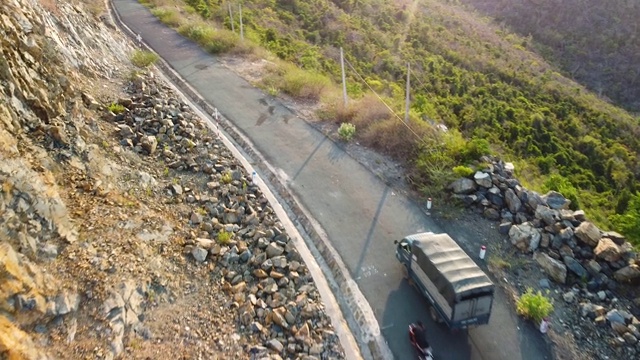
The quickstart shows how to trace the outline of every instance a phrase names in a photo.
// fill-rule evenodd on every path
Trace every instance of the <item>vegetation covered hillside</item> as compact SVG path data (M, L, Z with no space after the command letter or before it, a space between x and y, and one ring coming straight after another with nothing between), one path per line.
M611 99L620 105L634 112L640 112L640 69L637 65L640 61L640 1L632 0L543 0L533 1L511 0L459 0L464 4L470 5L474 8L526 36L530 35L537 44L536 48L548 59L562 68L564 73L584 84L595 92Z
M156 15L213 52L251 53L258 44L282 60L294 63L307 72L285 66L275 67L263 85L271 92L283 91L295 96L319 99L328 105L322 115L332 121L356 123L358 140L408 161L414 178L422 185L432 185L458 165L470 163L489 150L516 161L520 176L529 186L539 190L559 190L573 200L573 206L585 209L591 218L605 228L614 227L640 243L640 196L637 192L640 178L640 127L637 119L626 112L603 101L583 87L558 73L539 56L530 50L531 40L506 32L449 1L425 0L243 0L244 41L238 40L238 3L212 0L185 0L177 13L171 0L147 0L153 2ZM343 108L339 98L322 76L330 77L335 84L340 78L339 47L344 49L347 65L348 90L351 100L348 108ZM409 132L402 124L405 79L407 63L411 65L412 106ZM451 131L443 136L426 129L433 122L445 123ZM209 22L196 24L183 19L197 14ZM398 116L393 116L372 92L376 92ZM206 27L216 23L219 30L207 33ZM229 3L234 13L234 23L229 22Z

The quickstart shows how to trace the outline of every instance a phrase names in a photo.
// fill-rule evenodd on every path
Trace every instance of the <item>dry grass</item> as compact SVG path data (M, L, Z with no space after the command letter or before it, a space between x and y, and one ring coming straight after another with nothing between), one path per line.
M354 114L352 122L359 128L366 128L375 123L385 120L390 119L392 115L389 109L373 94L367 94L352 105Z
M395 117L391 117L386 119L372 123L365 128L359 131L359 137L365 145L377 149L394 158L400 160L405 160L414 157L418 147L422 142L421 140L433 132L431 126L421 121L412 120L406 126L402 120Z

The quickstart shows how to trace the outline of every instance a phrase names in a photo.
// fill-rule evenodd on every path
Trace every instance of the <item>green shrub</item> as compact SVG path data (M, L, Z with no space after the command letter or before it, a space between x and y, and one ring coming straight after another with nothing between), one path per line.
M456 176L461 177L468 177L472 176L475 172L474 170L466 166L461 165L453 168L453 172Z
M622 214L617 214L610 216L610 220L614 225L616 230L620 232L627 237L627 240L637 248L640 248L640 192L631 197L624 213Z
M356 131L356 126L350 123L342 123L338 129L338 133L341 138L346 141L350 141L354 136Z
M232 182L232 176L231 172L227 171L221 175L221 182L225 184L228 184Z
M214 54L226 53L235 48L239 41L239 37L234 33L228 30L218 30L214 33L214 37L205 45L205 49L211 53Z
M131 57L131 62L136 66L141 68L145 68L150 66L156 62L160 58L157 54L147 51L136 50Z
M489 155L490 153L489 142L484 139L474 138L466 143L461 155L462 155L464 161L470 161L477 160L484 155Z
M155 8L150 11L156 17L163 23L171 27L178 27L181 25L182 21L178 13L173 10L164 8Z
M186 5L184 8L185 12L188 14L194 14L196 13L196 9L189 5Z
M236 47L239 41L239 37L231 31L216 29L205 24L185 24L178 29L178 32L182 35L196 42L203 47L209 52L214 54L225 53Z
M216 30L212 27L204 24L198 24L191 23L182 25L178 29L178 33L194 41L203 46L213 38Z
M534 293L532 288L527 288L526 292L520 296L520 297L517 301L517 313L538 323L544 318L548 316L553 310L553 300L543 295L541 291Z
M232 234L231 232L226 232L225 230L221 230L218 234L217 236L217 240L219 244L225 245L229 244L231 242Z
M118 114L120 114L126 111L126 109L123 105L116 103L112 103L108 106L108 110L113 113L117 115Z
M203 0L186 0L185 2L191 7L204 19L208 19L211 15L211 11L208 6L207 1Z

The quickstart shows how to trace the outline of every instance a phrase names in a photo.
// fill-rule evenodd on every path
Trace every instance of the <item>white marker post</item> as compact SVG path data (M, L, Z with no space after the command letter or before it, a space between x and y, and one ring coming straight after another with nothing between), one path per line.
M482 245L480 249L479 258L482 260L484 260L486 253L486 246Z
M432 207L432 199L430 198L428 198L427 205L427 215L430 215L430 211Z
M252 174L252 183L255 184L256 184L257 175L256 171L253 171Z

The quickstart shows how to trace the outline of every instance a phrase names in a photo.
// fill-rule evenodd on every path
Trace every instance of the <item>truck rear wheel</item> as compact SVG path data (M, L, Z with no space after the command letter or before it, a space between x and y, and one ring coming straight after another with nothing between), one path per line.
M402 272L404 280L405 279L409 279L409 274L408 270L406 266L403 266Z

